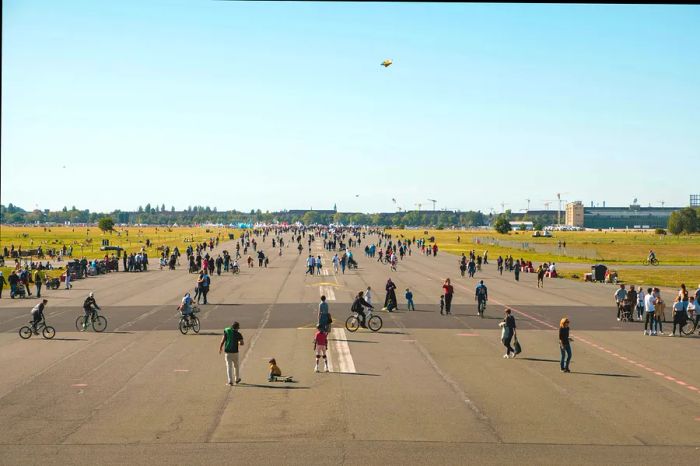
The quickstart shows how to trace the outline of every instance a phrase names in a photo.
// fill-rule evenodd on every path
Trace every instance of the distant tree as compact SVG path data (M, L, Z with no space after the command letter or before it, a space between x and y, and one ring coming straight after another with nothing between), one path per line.
M164 202L161 206L160 212L161 210L161 212L165 212L165 208L166 209Z
M673 212L669 218L668 225L668 230L673 234L677 235L682 233L686 233L688 234L698 232L698 218L696 210L690 207L686 207L686 208Z
M512 228L506 214L504 213L498 215L498 216L494 222L493 226L496 231L502 234L506 234L513 229Z
M175 211L175 207L173 206L171 206L171 212L174 213Z
M68 210L66 206L64 206L62 210L62 212L67 212Z
M151 209L151 204L149 203L147 203L144 209L144 210L146 213L150 213L152 208Z
M143 213L144 210L142 206L139 206L137 212L139 213Z
M103 231L103 232L112 231L114 226L114 222L112 218L110 217L103 217L99 219L98 224L99 229Z

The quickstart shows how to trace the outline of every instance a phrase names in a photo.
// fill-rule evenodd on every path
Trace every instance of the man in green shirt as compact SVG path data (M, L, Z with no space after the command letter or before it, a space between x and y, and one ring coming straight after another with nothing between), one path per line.
M244 344L243 338L239 330L240 326L238 322L233 322L232 326L224 329L224 334L220 343L219 354L221 354L224 350L227 370L227 385L232 385L240 383L241 379L239 360L239 346Z

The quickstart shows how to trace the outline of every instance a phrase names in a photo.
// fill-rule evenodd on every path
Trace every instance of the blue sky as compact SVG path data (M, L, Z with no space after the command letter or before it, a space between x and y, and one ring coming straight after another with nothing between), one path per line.
M438 199L438 208L495 210L506 209L539 208L559 191L564 199L627 205L636 196L643 205L687 205L689 193L700 192L700 7L694 6L246 3L207 1L21 1L3 2L1 203L55 209L73 205L93 210L134 209L149 202L179 209L195 204L236 210L309 208L372 212L394 210L393 197L403 209L430 208L429 198ZM379 65L387 57L395 61L387 70Z

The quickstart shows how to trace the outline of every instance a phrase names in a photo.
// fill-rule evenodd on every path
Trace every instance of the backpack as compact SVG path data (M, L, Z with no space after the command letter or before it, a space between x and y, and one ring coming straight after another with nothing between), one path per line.
M351 307L351 311L356 312L360 311L362 307L362 306L359 301L360 300L355 300L352 305Z
M481 286L477 288L477 292L478 296L485 296L486 292L486 288L485 286Z

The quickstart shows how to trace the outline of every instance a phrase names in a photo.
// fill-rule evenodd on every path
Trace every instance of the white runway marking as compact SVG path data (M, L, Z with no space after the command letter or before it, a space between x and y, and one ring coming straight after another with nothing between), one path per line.
M339 362L339 372L344 373L356 373L356 369L354 363L347 341L345 330L341 328L332 329L334 352L335 352Z
M319 286L319 290L320 296L325 295L328 301L333 301L336 299L333 287L324 285L320 285L322 286Z

